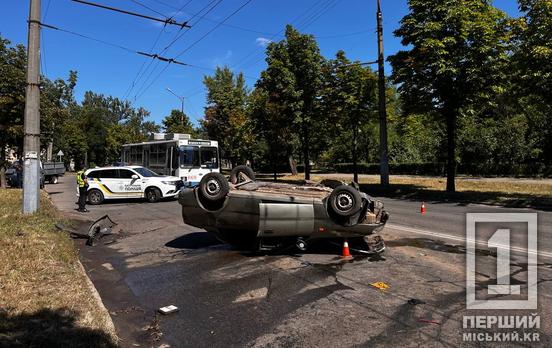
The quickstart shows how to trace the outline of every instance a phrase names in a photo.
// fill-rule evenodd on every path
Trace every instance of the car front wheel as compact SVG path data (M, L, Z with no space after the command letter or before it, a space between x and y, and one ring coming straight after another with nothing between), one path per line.
M91 189L93 190L88 191L87 196L88 196L88 200L91 205L97 205L101 204L104 200L104 197L101 191L95 189Z
M146 191L146 198L149 203L154 203L158 202L161 198L161 192L159 189L155 188L148 188Z

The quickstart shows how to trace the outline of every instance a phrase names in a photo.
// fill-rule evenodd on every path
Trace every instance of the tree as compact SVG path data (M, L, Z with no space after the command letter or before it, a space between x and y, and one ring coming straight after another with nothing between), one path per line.
M162 122L164 132L169 133L181 133L194 135L195 133L193 126L190 120L186 114L179 110L173 109L170 114L163 119Z
M317 111L317 105L321 92L323 80L322 68L325 60L321 55L316 41L312 35L301 34L290 25L286 25L285 40L269 44L267 48L267 69L261 73L261 78L256 85L268 92L268 102L273 105L281 105L282 111L286 114L285 118L292 122L300 143L302 156L305 166L305 179L310 179L310 170L311 148L313 141L313 135L319 134L323 126L323 115ZM291 126L284 124L280 126Z
M377 98L377 76L373 73L369 67L363 67L356 62L353 65L350 60L346 57L344 51L338 51L335 59L330 62L331 66L330 72L326 79L326 96L325 104L329 106L329 113L336 115L336 120L339 127L349 135L350 143L345 142L349 147L353 164L354 181L358 183L358 172L357 168L358 156L358 143L362 127L368 120L370 115L374 116L378 109Z
M207 97L207 105L205 109L205 118L202 122L202 126L207 132L208 136L212 139L219 141L219 145L223 157L230 160L231 164L243 163L251 154L251 147L254 142L253 125L246 111L247 101L248 95L243 74L240 73L236 75L227 67L221 68L218 66L213 76L204 76L204 83L208 90Z
M407 112L417 111L423 113L437 112L446 125L447 149L447 191L455 192L457 119L463 110L475 107L475 103L481 104L493 102L494 91L502 90L505 72L504 66L508 60L508 41L507 18L503 12L493 7L488 0L441 0L429 2L421 0L408 0L410 13L402 18L400 28L395 31L395 35L402 38L402 44L410 47L388 58L393 68L392 80L397 83Z
M26 80L26 64L27 64L25 47L22 45L10 46L10 41L5 39L0 36L0 187L5 188L6 186L5 174L6 164L5 152L7 148L17 148L20 154L22 147L23 124L24 112L24 104Z

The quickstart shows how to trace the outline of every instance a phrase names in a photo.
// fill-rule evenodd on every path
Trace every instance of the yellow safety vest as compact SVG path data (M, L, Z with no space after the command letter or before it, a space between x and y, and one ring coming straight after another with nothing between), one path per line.
M77 171L77 176L76 178L78 187L84 187L85 185L85 180L83 179L84 173L84 171L82 170L78 172Z

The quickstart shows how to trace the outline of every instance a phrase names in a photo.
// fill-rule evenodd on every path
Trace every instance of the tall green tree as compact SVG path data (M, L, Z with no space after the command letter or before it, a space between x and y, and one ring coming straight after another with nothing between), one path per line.
M353 166L354 181L358 183L358 172L357 168L358 156L358 143L363 125L368 122L370 117L374 118L377 113L377 76L373 73L369 67L364 67L357 62L353 63L346 57L344 51L338 51L335 59L330 62L330 66L329 73L326 79L326 84L325 103L329 106L330 118L334 114L338 125L348 136L350 142L345 141L350 150Z
M434 1L408 0L409 12L401 21L400 27L394 33L408 49L389 57L393 69L392 80L397 83L407 112L416 111L423 113L436 111L446 125L447 147L447 191L451 192L455 191L457 121L463 109L476 108L475 104L492 103L495 91L502 89L505 73L504 67L508 59L508 22L505 14L491 5L489 0L438 0Z
M186 114L179 110L173 109L170 114L163 119L162 122L164 132L169 133L178 133L191 134L192 138L195 134L194 128L189 118Z
M282 105L282 111L286 113L286 118L291 120L300 143L303 160L305 164L305 179L310 179L310 170L311 150L314 135L318 134L323 127L323 117L320 112L317 112L318 100L322 92L323 80L322 69L325 61L313 36L302 34L290 25L286 25L285 39L279 42L270 43L267 48L267 69L261 73L261 77L257 85L268 93L268 102L274 105L278 104Z
M23 120L24 110L24 104L26 80L26 54L25 47L21 45L12 46L9 40L3 39L0 35L0 187L6 187L5 173L6 165L5 151L7 147L14 148L18 148L19 153L22 149Z
M251 155L251 147L254 142L253 125L246 110L248 93L242 72L236 75L227 67L221 68L218 66L213 76L204 76L204 83L208 90L207 97L207 105L205 109L205 118L202 123L202 127L206 130L209 137L218 141L223 157L230 160L231 164L244 163Z

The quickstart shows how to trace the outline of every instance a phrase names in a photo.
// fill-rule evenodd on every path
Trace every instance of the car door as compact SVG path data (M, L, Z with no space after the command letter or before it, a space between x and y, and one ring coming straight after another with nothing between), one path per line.
M122 192L119 187L118 182L119 181L117 169L104 169L102 170L98 170L97 177L93 180L97 181L100 188L103 192L105 196L112 198L118 198L123 197L120 192Z
M125 196L130 198L143 196L144 188L145 190L144 184L142 178L138 174L133 171L126 169L121 168L117 171L119 171L119 183L121 190Z

